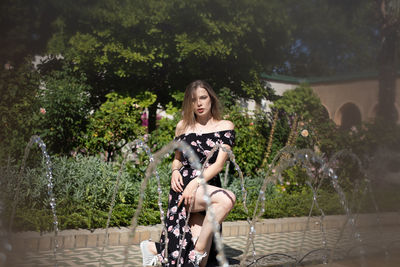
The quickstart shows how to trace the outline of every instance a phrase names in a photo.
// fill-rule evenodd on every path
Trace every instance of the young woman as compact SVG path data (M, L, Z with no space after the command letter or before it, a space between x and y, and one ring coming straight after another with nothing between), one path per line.
M199 184L198 174L182 152L176 151L172 166L172 174L168 210L165 223L168 237L168 260L163 266L206 266L213 237L212 223L209 219L209 214L204 212L207 208L204 198L204 189ZM220 144L224 147L229 148L233 147L235 135L233 122L221 119L219 102L215 93L208 83L199 80L193 82L187 86L183 103L183 118L176 126L176 140L186 142L197 154L203 165L211 150L216 144ZM207 191L211 198L211 203L217 223L221 223L233 207L236 200L235 195L229 190L221 189L221 183L218 175L229 155L220 148L210 159L204 170L203 175L207 185ZM144 240L140 245L143 256L143 266L154 265L165 262L165 235L161 235L160 244ZM189 229L184 228L187 216L187 212L191 204L193 205L189 221ZM180 247L182 247L181 257L178 261ZM181 240L184 233L185 239Z

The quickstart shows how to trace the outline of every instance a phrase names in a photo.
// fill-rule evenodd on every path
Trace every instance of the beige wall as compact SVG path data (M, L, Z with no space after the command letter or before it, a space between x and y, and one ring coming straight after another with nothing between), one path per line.
M320 98L322 103L328 111L330 118L335 121L336 124L340 125L341 121L341 109L345 104L350 103L354 104L360 110L362 121L371 121L375 118L376 107L378 103L378 91L379 85L377 80L363 80L361 81L357 81L327 84L314 84L311 86L316 93ZM397 80L396 99L395 101L400 120L399 110L400 104L400 78Z
M331 119L338 125L342 124L343 106L347 104L354 105L359 110L362 121L371 121L375 118L376 107L378 103L378 91L379 85L377 79L367 79L363 80L329 83L316 83L311 85L314 91L320 98L322 103L327 110ZM271 87L276 89L277 94L281 95L284 91L296 88L299 85L275 81L270 81ZM395 104L398 114L398 123L400 123L400 79L398 79L396 83L396 95Z

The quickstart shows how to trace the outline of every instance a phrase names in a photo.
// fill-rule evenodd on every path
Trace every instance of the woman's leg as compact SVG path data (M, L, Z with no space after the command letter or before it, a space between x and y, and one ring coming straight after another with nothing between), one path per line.
M202 213L196 212L190 214L189 225L191 229L193 243L196 244L197 241L200 235L205 216ZM158 253L155 244L155 242L149 241L147 247L148 251L155 255Z
M201 230L205 216L206 215L196 212L190 214L189 225L191 229L192 237L193 242L196 243L197 240L200 235Z
M192 213L190 214L189 225L191 229L192 236L195 244L200 235L203 223L205 217L203 214L196 212L197 213ZM155 242L149 241L148 244L148 248L147 246L148 251L149 251L154 254L157 254L157 250L155 244Z
M197 212L195 212L190 214L189 227L190 225L192 235L192 239L195 246L199 238L203 224L205 216L204 214ZM206 250L208 254L207 255L203 260L205 262L207 262L208 261L209 253L212 242L211 241L209 245L206 249Z
M157 254L157 250L155 244L155 242L151 241L149 241L148 244L148 252L149 250L152 254L156 255Z
M232 209L235 203L236 199L235 195L231 191L219 188L211 185L207 185L207 192L210 196L212 209L213 209L214 217L218 224L222 223L225 218ZM211 244L213 231L213 222L210 221L210 215L211 214L207 213L203 221L200 234L196 244L195 245L195 250L201 253L207 252L208 255ZM197 212L201 211L206 210L207 207L204 198L204 191L203 187L199 187L197 191L193 207L192 212ZM199 266L206 266L206 260L203 260Z

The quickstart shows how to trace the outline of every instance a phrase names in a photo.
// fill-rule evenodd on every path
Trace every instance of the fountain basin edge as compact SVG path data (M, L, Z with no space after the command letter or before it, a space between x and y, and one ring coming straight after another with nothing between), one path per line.
M106 229L96 229L93 231L83 229L77 230L63 230L59 232L57 237L59 246L58 249L103 247ZM134 239L129 240L130 228L126 227L114 227L108 229L109 246L115 246L138 245L142 240L151 239L157 241L161 234L162 226L159 224L151 226L137 226L136 233ZM54 232L42 233L30 231L31 232L19 232L12 235L10 242L14 251L27 251L31 252L40 251L47 251L53 249ZM299 231L303 231L307 229L308 217L289 217L291 218L263 219L257 222L255 228L256 234L281 233ZM249 224L245 221L233 221L231 222L223 222L222 227L222 237L246 236L249 231ZM340 229L346 221L346 215L330 215L324 217L323 222L325 229ZM372 213L370 214L355 214L357 227L370 227L377 226L377 214ZM400 225L400 214L396 212L379 213L380 226ZM311 217L309 221L308 230L320 230L320 217Z

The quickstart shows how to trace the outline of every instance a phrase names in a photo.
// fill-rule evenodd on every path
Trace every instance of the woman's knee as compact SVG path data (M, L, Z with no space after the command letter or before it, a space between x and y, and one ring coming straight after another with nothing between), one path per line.
M233 207L236 202L236 195L232 192L230 192L233 200L233 204L232 209Z
M231 191L225 190L224 191L224 195L221 199L220 205L221 204L223 206L226 211L226 212L230 212L233 208L236 201L236 197Z
M229 197L230 202L231 206L230 210L233 209L234 206L236 202L236 197L234 193L230 191L228 191Z

